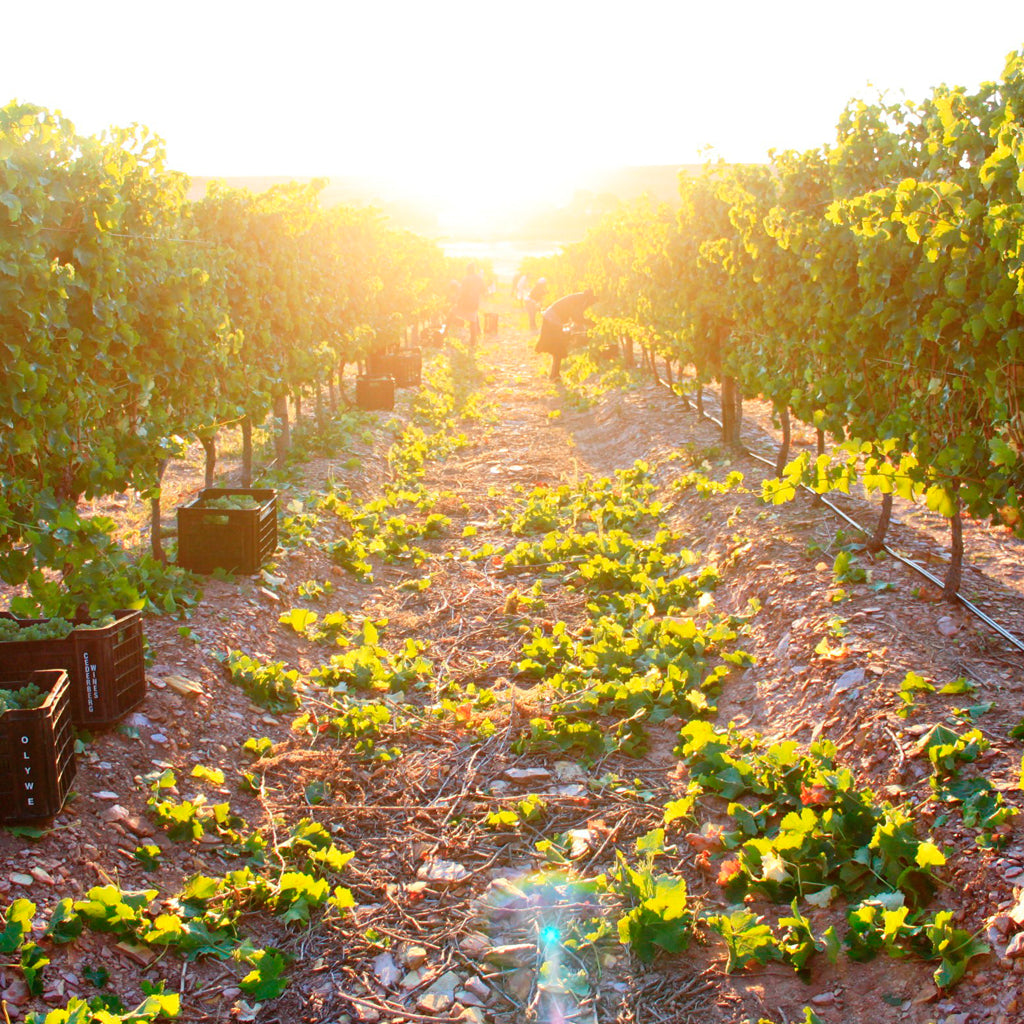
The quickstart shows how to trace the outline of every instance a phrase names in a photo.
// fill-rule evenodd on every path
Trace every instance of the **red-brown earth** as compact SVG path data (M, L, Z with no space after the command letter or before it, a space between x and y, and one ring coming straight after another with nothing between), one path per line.
M893 561L853 552L870 577L853 583L836 580L833 560L857 535L807 498L772 507L759 498L766 467L720 445L715 427L649 379L604 391L595 381L550 385L518 310L501 309L502 330L457 369L477 381L491 415L454 424L468 442L443 460L427 462L424 485L440 495L433 510L452 519L443 538L421 542L429 557L422 565L374 563L374 581L361 582L332 562L326 550L342 527L321 513L308 541L288 539L263 576L203 580L203 599L188 621L147 615L144 631L152 651L147 697L122 726L90 737L79 759L74 795L40 839L0 831L0 906L29 897L42 924L55 901L113 882L128 890L155 888L165 902L194 874L220 875L234 866L217 838L172 842L152 819L146 776L173 767L179 800L200 792L230 807L274 849L300 817L320 820L354 857L338 876L356 900L354 910L285 926L266 913L245 913L239 926L255 943L287 952L289 985L281 996L257 1006L238 989L247 968L207 957L188 961L88 932L65 947L48 943L42 997L30 997L13 958L0 956L0 993L11 1021L99 992L84 972L102 964L125 1006L139 1002L141 981L162 979L182 997L181 1021L313 1022L426 1020L680 1022L802 1021L807 1005L827 1024L993 1024L1024 1019L1024 959L1003 955L1020 925L1009 917L1024 884L1024 834L1014 818L1000 849L981 849L956 812L939 816L918 740L959 706L992 704L976 723L991 745L971 771L988 777L1011 806L1020 807L1021 743L1008 737L1024 711L1024 656ZM574 755L513 752L512 743L551 704L551 693L514 673L529 619L586 635L585 600L543 569L510 572L496 559L450 558L462 548L515 543L499 514L517 497L514 488L569 483L631 467L638 458L655 465L665 524L722 577L713 599L719 611L738 614L759 603L738 643L755 661L725 679L715 720L773 740L831 738L843 763L881 799L904 805L948 857L932 907L953 909L957 924L997 943L949 993L930 982L935 963L881 956L867 964L817 955L806 983L778 962L726 974L724 945L714 936L644 964L616 939L617 905L552 877L542 884L536 841L580 829L571 871L587 879L614 867L617 850L635 862L634 840L662 824L662 809L688 782L673 751L679 720L650 728L650 748L638 759L614 753L590 763ZM291 730L292 714L268 713L229 680L216 655L234 649L308 673L338 649L300 637L278 617L298 606L388 620L383 644L393 650L415 637L454 694L471 685L493 688L497 702L483 711L463 696L449 714L423 714L430 690L408 692L408 725L387 737L403 754L392 762L361 759L347 743ZM361 501L380 494L391 474L386 451L411 415L412 391L404 390L393 413L365 414L344 449L311 457L278 494L282 515L311 511L313 494L344 485ZM970 524L965 585L1009 629L1024 631L1021 545L996 528ZM727 900L685 837L700 825L675 822L656 870L684 877L695 909L725 908ZM592 916L612 925L608 937L561 946L561 969L584 978L575 992L546 987L558 965L541 929ZM898 509L892 543L941 565L942 524L919 509ZM940 686L965 676L975 688L961 697L920 692L908 717L900 717L899 686L911 670ZM545 815L510 832L486 826L485 817L530 793L545 797ZM717 480L738 469L746 487L704 497L671 482L696 468ZM165 489L166 509L190 499L202 484L195 460L174 466ZM143 540L142 502L125 496L101 507ZM804 907L817 935L831 924L844 931L840 901L827 908ZM273 755L254 766L240 748L247 738L264 736L273 742ZM546 606L525 617L516 605L538 579ZM159 868L146 872L133 853L143 843L161 848ZM300 598L298 585L310 580L333 585L319 602ZM223 786L191 777L196 764L224 771ZM774 922L789 909L756 900L748 908ZM260 793L237 787L243 770L263 775ZM497 726L489 738L473 741L484 715ZM752 405L750 429L768 429L763 411ZM846 506L870 517L871 502L851 497ZM317 709L317 692L306 689L303 710ZM456 864L456 878L441 878L440 862ZM442 364L453 356L438 350L426 362ZM407 586L430 575L426 590Z

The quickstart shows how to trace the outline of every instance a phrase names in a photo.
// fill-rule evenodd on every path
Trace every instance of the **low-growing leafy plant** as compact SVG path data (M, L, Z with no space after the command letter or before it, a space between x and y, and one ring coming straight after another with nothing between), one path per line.
M273 712L289 711L298 708L300 700L295 688L299 678L298 672L286 669L282 662L262 662L236 649L227 653L223 660L229 672L231 681L238 686L257 704Z
M299 597L312 601L319 601L334 591L333 583L329 580L322 581L314 580L308 580L299 584L296 591Z
M117 997L96 997L89 1001L76 997L69 1000L66 1008L43 1012L30 1011L25 1018L25 1024L122 1024L149 1024L163 1018L174 1018L179 1015L181 1007L179 994L164 992L165 983L161 982L155 985L143 979L141 986L144 996L143 1001L132 1010L126 1010Z
M340 654L333 655L328 662L313 670L309 677L311 682L329 689L345 692L350 689L398 692L409 687L424 687L433 676L433 664L422 654L427 647L423 642L408 638L400 651L393 653L380 645L382 625L365 618L359 635L348 640L349 648Z
M620 941L625 944L642 960L650 962L659 948L668 952L680 952L688 946L692 938L695 919L685 879L681 876L655 873L654 864L657 857L664 852L664 830L657 829L636 840L638 860L635 867L631 866L621 852L617 852L616 866L609 874L607 883L610 890L620 896L630 908L617 924Z

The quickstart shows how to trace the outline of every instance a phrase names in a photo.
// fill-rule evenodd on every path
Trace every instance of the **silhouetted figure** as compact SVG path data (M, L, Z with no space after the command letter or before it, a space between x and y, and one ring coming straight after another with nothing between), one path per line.
M480 332L479 311L480 301L487 289L484 279L478 270L475 262L470 262L467 267L466 273L460 284L453 313L455 317L468 323L470 347L475 347Z
M551 304L543 313L540 334L536 348L537 352L550 352L553 358L550 376L553 381L560 381L560 370L562 361L569 352L569 327L587 328L593 325L585 314L586 309L593 304L596 298L592 290L588 288L584 291L566 296Z

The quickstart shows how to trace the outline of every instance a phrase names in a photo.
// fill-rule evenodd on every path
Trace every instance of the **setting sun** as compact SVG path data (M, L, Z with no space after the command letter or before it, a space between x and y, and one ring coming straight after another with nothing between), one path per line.
M567 165L562 167L542 166L513 157L491 156L471 162L469 166L453 167L447 164L421 168L414 182L403 181L400 177L393 177L391 183L397 188L406 187L414 197L429 201L438 211L439 227L443 233L486 232L514 227L526 217L534 217L546 208L561 205L571 199L580 170Z

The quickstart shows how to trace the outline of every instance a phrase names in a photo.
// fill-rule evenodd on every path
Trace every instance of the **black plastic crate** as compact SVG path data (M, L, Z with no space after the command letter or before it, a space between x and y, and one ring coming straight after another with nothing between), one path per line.
M395 380L390 376L373 377L369 376L359 376L356 381L356 405L365 410L391 410L394 406L394 400Z
M391 355L383 350L369 352L366 357L367 376L374 377L388 376L391 372Z
M391 374L394 379L396 387L420 386L422 375L422 353L419 348L402 350L392 353L390 357L391 365Z
M70 681L72 715L75 724L84 727L101 727L114 724L141 703L146 693L144 646L141 612L134 610L113 611L114 621L108 625L91 629L88 618L75 619L75 630L64 640L19 640L0 642L0 681L13 681L25 678L38 669L65 669ZM46 622L48 619L19 619L8 613L0 613L1 617L25 626Z
M178 538L177 564L196 573L207 574L219 569L246 575L256 574L276 550L278 534L276 492L271 489L233 488L208 488L202 490L194 502L177 510ZM211 508L205 505L208 500L235 496L249 496L257 503L256 507L245 509L227 509Z
M46 669L37 671L23 679L0 683L4 689L18 689L30 681L49 693L39 708L7 710L0 715L0 824L37 822L50 819L60 812L75 775L74 738L71 710L71 686L67 672L62 669Z

